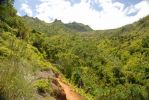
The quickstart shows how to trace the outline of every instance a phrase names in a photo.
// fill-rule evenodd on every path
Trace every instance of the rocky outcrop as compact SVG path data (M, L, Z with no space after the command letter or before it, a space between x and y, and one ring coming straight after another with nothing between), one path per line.
M50 83L49 83L53 91L53 94L52 94L56 99L57 100L67 100L66 97L66 95L63 89L59 83L56 78L57 78L59 74L55 73L51 70L47 70L49 71L42 71L38 72L36 76L37 76L36 79L49 79L50 81Z

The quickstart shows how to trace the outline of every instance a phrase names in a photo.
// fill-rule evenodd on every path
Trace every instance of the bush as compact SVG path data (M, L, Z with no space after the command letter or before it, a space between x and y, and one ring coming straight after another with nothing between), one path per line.
M11 50L5 47L0 47L0 56L9 56L11 52Z
M142 47L147 48L149 48L149 36L145 37L142 41Z
M52 94L53 91L51 87L50 89L51 85L50 87L50 80L46 79L39 79L41 80L37 80L34 84L34 86L37 90L39 94L43 95L47 93Z

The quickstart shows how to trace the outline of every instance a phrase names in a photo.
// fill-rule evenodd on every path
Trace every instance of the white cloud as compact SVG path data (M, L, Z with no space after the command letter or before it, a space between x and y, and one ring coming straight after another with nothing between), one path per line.
M143 0L137 4L136 5L132 5L126 8L124 8L125 5L119 2L116 2L112 3L112 0L95 0L95 2L99 2L101 4L98 4L102 7L102 11L98 11L91 9L90 5L90 1L92 0L81 0L81 2L72 6L68 0L40 0L41 2L41 4L36 6L36 11L37 13L35 17L39 17L38 18L47 22L52 22L54 18L60 19L65 23L73 22L74 21L86 24L90 26L94 29L107 29L116 28L133 22L149 14L149 3L147 0ZM134 16L126 16L129 14L137 12L138 10L138 13ZM31 11L28 9L25 11L31 14ZM25 6L24 8L30 8L26 6Z
M125 14L127 15L128 14L135 13L139 10L134 6L132 5L130 6L125 9Z
M28 5L24 3L21 5L21 7L20 11L24 11L28 16L32 16L32 11Z
M139 9L139 11L137 15L135 16L138 18L143 17L149 14L149 1L145 0L135 5L135 8L138 9Z
M22 16L21 15L18 11L17 14L18 16Z

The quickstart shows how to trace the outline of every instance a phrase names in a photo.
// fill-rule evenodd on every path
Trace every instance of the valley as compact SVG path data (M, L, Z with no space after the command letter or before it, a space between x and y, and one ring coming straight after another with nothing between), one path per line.
M13 6L13 0L11 0L5 4L5 2L0 2L0 100L148 100L149 98L149 28L149 15L131 24L120 27L116 29L102 30L94 30L87 25L75 22L64 24L61 20L56 20L51 23L46 23L42 21L37 18L33 18L26 15L26 16L21 17L16 14L17 12Z

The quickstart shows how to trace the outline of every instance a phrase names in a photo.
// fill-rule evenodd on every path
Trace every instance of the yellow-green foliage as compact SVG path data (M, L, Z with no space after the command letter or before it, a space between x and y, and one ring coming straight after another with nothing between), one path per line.
M9 48L4 47L0 47L0 56L9 56L11 54L11 50L7 49Z
M142 98L146 100L149 96L143 94L147 94L146 88L147 88L149 70L149 48L148 43L149 35L148 37L149 28L148 19L149 21L149 16L148 16L133 24L125 26L117 29L111 30L98 31L83 33L71 33L64 32L60 30L62 34L52 34L46 33L40 34L35 32L31 37L32 44L42 53L44 57L56 65L57 68L72 82L78 87L81 87L86 92L90 87L90 91L87 93L96 98L102 99L106 99L113 98L117 100L120 99L132 99L134 94L139 100ZM31 19L27 17L23 19L27 20L27 24L35 22L35 26L33 26L34 30L37 30L41 32L46 32L46 27L43 27L44 23L40 26L37 19ZM53 33L57 31L50 29ZM58 24L62 25L62 23L55 23ZM135 86L132 90L132 88L135 84ZM131 88L127 88L128 85ZM111 92L112 88L114 90ZM35 28L38 27L39 29ZM57 27L59 26L54 26ZM133 91L131 92L128 91Z
M48 69L50 65L50 63L46 63L42 55L37 49L26 42L17 38L13 34L8 32L5 32L1 34L0 41L0 82L0 98L8 100L20 100L22 99L29 100L33 98L34 94L32 86L32 81L34 78L34 76L33 75L35 71L39 69L43 69L43 66L47 66L46 69Z
M42 94L43 93L44 94L48 92L50 94L52 94L53 91L50 85L50 80L48 79L38 79L40 80L36 80L34 84L34 86L37 90L38 92Z
M57 69L59 69L70 81L76 85L76 88L82 88L79 89L86 98L89 99L112 100L128 99L129 100L148 100L149 96L148 90L149 76L149 34L148 36L149 28L149 16L146 17L135 23L131 25L124 26L120 28L112 30L95 31L91 32L81 33L74 33L60 21L55 21L54 23L50 24L45 23L37 19L26 17L22 18L15 15L16 13L11 4L7 4L10 6L0 6L5 9L0 9L0 14L2 17L0 20L0 99L13 100L21 100L23 99L28 100L33 98L32 87L32 82L34 73L38 70L49 70L52 66L49 60L56 65ZM52 93L48 80L38 80L35 84L35 86L43 91ZM26 27L31 25L32 29ZM55 71L57 71L56 68L51 68ZM87 92L87 95L84 93ZM77 29L81 27L77 27Z

